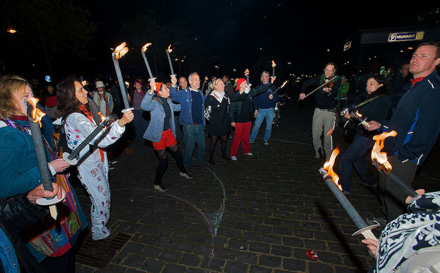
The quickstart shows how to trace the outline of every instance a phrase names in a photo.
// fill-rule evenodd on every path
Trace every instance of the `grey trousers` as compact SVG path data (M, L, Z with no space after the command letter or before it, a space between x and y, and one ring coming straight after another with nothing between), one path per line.
M313 144L315 151L315 157L318 158L320 157L319 150L324 151L327 161L330 157L333 149L333 145L331 131L334 129L336 116L334 112L322 110L318 108L315 108L312 124L312 132ZM324 135L323 144L321 140L321 135Z

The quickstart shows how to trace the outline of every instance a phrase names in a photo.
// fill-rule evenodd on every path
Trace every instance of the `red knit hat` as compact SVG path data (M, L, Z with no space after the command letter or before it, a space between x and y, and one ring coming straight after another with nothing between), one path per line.
M237 85L236 90L239 90L239 86L245 81L247 80L243 78L239 78L237 81Z
M160 82L156 83L156 91L158 94L161 89L162 85L162 84L163 83Z

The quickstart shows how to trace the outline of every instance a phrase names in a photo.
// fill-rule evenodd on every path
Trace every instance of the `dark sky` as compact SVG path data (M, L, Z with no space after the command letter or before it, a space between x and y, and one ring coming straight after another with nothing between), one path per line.
M232 68L236 68L242 74L243 69L254 67L253 72L257 73L256 63L262 62L268 66L257 70L270 70L270 59L280 60L277 66L282 72L282 64L286 67L288 62L292 63L288 70L298 73L318 73L326 62L335 59L335 47L340 45L345 39L359 30L398 27L409 17L415 17L416 9L405 6L388 9L372 5L353 3L349 5L329 3L283 0L153 0L71 0L74 4L78 4L90 10L90 19L99 25L91 43L87 45L88 52L96 58L93 63L81 62L73 57L76 65L72 68L75 72L84 68L99 74L114 73L110 50L124 41L129 42L127 33L122 28L123 24L131 20L139 12L150 8L155 14L158 25L177 24L189 27L195 35L204 41L213 50L209 54L218 57L213 61L206 61L209 71L203 71L203 75L214 75L214 65L220 66L219 74L231 74ZM54 64L56 71L65 66L61 56L57 56L61 63ZM136 52L128 52L141 60L138 48ZM200 58L204 59L208 53L200 52ZM43 60L40 70L47 70ZM122 64L122 70L126 69L129 64ZM167 64L160 60L162 67ZM140 73L145 73L145 66L143 69ZM326 52L329 47L331 53ZM177 45L175 53L179 50Z
M125 39L124 34L121 30L122 23L129 21L138 11L149 8L156 13L158 24L166 24L170 22L176 22L185 24L208 43L214 49L215 55L219 56L217 65L228 70L235 66L237 61L248 63L255 62L261 54L269 56L277 56L285 62L291 61L296 70L310 70L319 69L330 57L326 51L327 47L332 49L346 38L358 30L394 27L398 26L411 9L407 7L388 9L367 6L360 8L356 3L346 6L342 4L322 4L316 1L313 5L298 4L298 1L284 0L273 1L269 0L246 0L238 1L210 0L173 0L151 1L127 0L122 1L108 0L100 0L88 1L83 0L81 4L89 9L92 15L92 20L99 23L95 41L95 48L105 50L118 44Z

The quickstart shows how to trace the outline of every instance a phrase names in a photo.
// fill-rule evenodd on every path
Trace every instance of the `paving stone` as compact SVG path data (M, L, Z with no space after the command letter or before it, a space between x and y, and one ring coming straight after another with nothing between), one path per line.
M318 171L322 164L313 162L314 153L311 137L313 102L307 103L299 109L293 98L282 112L282 125L273 128L270 145L264 146L262 139L264 132L261 128L255 143L251 144L252 157L244 156L240 148L236 162L222 160L219 144L214 157L216 165L203 164L190 167L194 179L186 180L180 177L173 157L169 155L169 165L162 182L169 188L165 194L153 190L154 175L158 162L152 147L141 142L131 142L132 154L117 157L118 162L109 173L112 195L112 211L109 225L110 229L130 234L131 238L102 272L212 273L216 272L241 273L320 272L367 272L374 263L360 239L350 236L357 229L324 182ZM371 189L360 188L361 181L354 171L352 193L348 198L363 217L380 216L380 208L376 192ZM436 144L430 156L414 181L414 187L424 188L428 191L440 191L440 169L435 165L440 159L440 145ZM89 221L90 200L82 185L72 178L72 182L86 216ZM342 138L342 132L337 129L333 133L335 146L339 147L342 155L349 145ZM78 273L96 273L102 271L77 263L76 268ZM306 250L314 250L319 257L316 262L307 257ZM337 173L339 162L337 158L334 169ZM375 229L374 233L379 237L381 229ZM184 145L180 142L178 146L183 153ZM228 139L228 152L233 139Z

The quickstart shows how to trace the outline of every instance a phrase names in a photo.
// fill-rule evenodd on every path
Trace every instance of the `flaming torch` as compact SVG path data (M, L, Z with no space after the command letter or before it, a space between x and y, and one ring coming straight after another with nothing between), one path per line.
M34 98L29 98L27 101L27 114L32 137L34 145L39 168L42 180L43 188L48 191L53 191L51 174L49 169L46 155L46 151L44 145L40 127L41 125L41 120L45 114L37 108L38 99ZM42 198L37 200L37 203L41 205L49 205L50 213L53 219L57 219L57 207L54 205L62 200L54 197L50 198Z
M272 59L272 66L273 70L272 77L270 78L275 78L275 70L276 64Z
M122 44L117 47L116 48L112 54L112 57L115 69L117 75L118 81L124 104L125 109L121 111L124 113L129 110L133 110L133 108L130 108L129 105L123 79L119 64L119 59L123 57L128 51L128 47L126 47L126 43L124 41Z
M170 44L167 50L166 51L166 52L168 59L171 72L171 75L170 76L174 75L175 76L176 74L174 72L171 59L169 53L173 52L172 51L171 46L171 44Z
M415 191L408 185L406 184L391 172L392 166L388 160L386 152L381 152L384 146L384 142L386 137L392 136L396 136L398 132L394 131L386 132L379 135L374 136L372 139L376 141L373 147L371 155L372 162L375 167L388 178L392 181L407 194L409 195L405 202L409 204L413 202L426 192L422 189Z
M144 45L141 50L142 55L148 71L149 75L149 82L152 79L156 79L153 76L145 53L147 49L152 43L148 43Z
M66 152L63 153L63 159L68 163L71 165L76 165L78 162L80 158L80 152L96 137L109 122L112 117L112 115L110 115L101 122L77 147L77 148L70 153L70 154Z
M323 175L325 182L339 202L345 210L359 230L355 232L352 236L361 234L367 239L369 238L376 239L375 235L373 234L371 230L380 224L369 226L366 223L341 190L341 185L338 184L339 176L333 171L333 167L336 157L340 151L336 148L333 152L330 158L319 171Z
M276 94L277 92L283 88L285 88L283 87L287 84L288 80L286 80L282 85L275 90L272 94Z
M245 71L245 75L248 86L251 86L251 84L249 80L249 71L247 68Z

